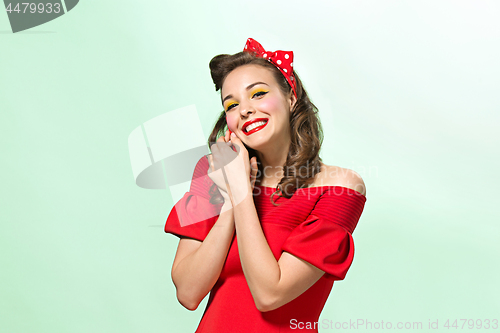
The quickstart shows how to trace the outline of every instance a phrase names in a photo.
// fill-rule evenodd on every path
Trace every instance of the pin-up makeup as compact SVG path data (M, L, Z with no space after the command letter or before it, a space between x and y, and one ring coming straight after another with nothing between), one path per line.
M230 123L229 125L227 114L226 116L226 123L229 131L229 135L231 135L232 132L230 128Z
M228 126L229 136L229 142L231 142L231 134L233 133L229 127L229 125L226 126ZM234 147L232 147L233 151L236 151ZM227 116L226 118L226 124L227 122Z

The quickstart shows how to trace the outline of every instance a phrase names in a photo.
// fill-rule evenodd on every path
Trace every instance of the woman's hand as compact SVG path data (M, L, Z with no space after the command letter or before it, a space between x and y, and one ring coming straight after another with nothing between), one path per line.
M209 176L219 188L220 192L226 201L229 196L233 207L244 199L247 195L252 194L258 169L257 160L254 156L249 162L248 156L248 152L242 142L236 137L234 133L230 136L227 130L224 136L218 138L216 143L211 146L212 154L208 155L210 167L210 171Z
M240 139L233 133L232 133L230 137L232 145L236 151L233 150L232 147L227 146L219 147L214 147L214 155L219 156L223 162L225 174L227 178L227 190L232 201L233 207L234 207L244 199L248 195L252 195L258 168L256 156L249 160L248 152Z
M213 152L215 147L219 147L226 146L230 145L229 134L227 130L225 136L218 137L216 144L211 146L212 154L207 155L209 163L209 167L208 174L209 178L217 185L220 192L225 201L226 204L231 204L231 203L227 189L227 181L224 175L224 165L222 159L218 158L214 159Z
M209 178L218 186L219 193L220 193L224 200L224 204L232 207L230 197L229 199L229 195L227 192L227 186L221 169L215 170L215 168L212 154L207 155L207 159L208 157L210 167L208 173Z

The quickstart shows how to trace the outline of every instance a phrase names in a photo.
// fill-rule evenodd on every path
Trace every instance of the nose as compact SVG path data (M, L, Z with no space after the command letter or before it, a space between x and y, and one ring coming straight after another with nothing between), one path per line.
M251 101L244 101L240 102L240 115L245 118L246 118L255 113L255 110Z

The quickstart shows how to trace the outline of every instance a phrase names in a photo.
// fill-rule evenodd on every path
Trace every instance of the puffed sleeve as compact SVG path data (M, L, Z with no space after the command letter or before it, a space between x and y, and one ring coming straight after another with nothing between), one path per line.
M179 237L187 237L203 241L217 220L223 203L213 205L210 201L210 196L209 192L210 188L214 183L207 175L209 166L207 157L203 156L197 163L192 178L190 189L174 206L170 212L165 225L164 231L175 235Z
M282 246L282 250L290 253L306 261L324 271L327 278L335 281L344 279L353 260L354 254L354 243L352 235L364 208L366 197L357 191L345 187L335 186L327 189L319 198L307 219L296 227L288 237Z

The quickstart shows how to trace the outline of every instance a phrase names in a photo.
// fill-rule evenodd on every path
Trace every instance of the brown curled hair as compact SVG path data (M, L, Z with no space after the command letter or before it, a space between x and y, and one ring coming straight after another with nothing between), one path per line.
M322 160L319 155L323 139L323 132L317 108L310 100L297 73L293 71L296 83L297 100L290 115L290 127L291 143L283 169L284 175L277 186L275 191L270 198L272 204L277 206L272 197L278 194L286 198L290 198L298 188L307 187L312 183L315 175L320 172ZM216 91L221 90L224 81L230 72L238 67L252 64L264 67L271 71L285 96L293 93L292 88L279 70L267 60L257 57L246 52L240 52L233 55L222 54L214 57L210 62L209 66ZM220 114L208 139L209 148L216 143L218 137L223 136L227 129L225 109ZM210 190L212 204L222 203L222 197L219 192L217 185L213 184ZM256 185L260 184L262 172L262 164L258 163L259 169L257 173ZM257 155L255 150L244 144L249 154L249 159Z

